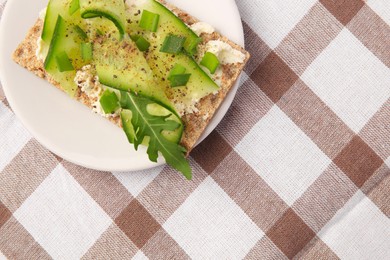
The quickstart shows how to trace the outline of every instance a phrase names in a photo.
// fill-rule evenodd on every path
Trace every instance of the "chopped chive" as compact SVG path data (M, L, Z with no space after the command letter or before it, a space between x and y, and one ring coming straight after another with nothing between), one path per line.
M200 63L202 65L207 68L210 72L212 74L214 74L216 70L219 65L220 64L218 59L215 54L214 54L210 52L206 52L203 57Z
M172 54L176 54L182 51L184 42L185 42L186 38L184 37L178 36L171 34L169 34L164 40L164 41L161 48L160 47L160 52L168 53Z
M150 43L144 38L141 36L136 42L136 44L139 50L141 51L145 51L150 47Z
M145 51L150 47L150 43L142 36L138 35L133 35L129 37L136 43L136 45L141 52Z
M105 114L110 114L114 112L115 112L119 105L118 102L119 100L116 94L107 89L103 92L103 93L99 100L101 106Z
M172 75L184 74L186 70L187 69L183 66L177 63L176 63L171 70L168 77L169 80Z
M134 35L130 35L131 40L135 42L139 39L140 36L135 34Z
M61 72L67 71L71 71L75 69L74 68L66 52L65 51L58 53L56 56L56 61L58 69Z
M188 82L191 75L192 74L174 74L176 75L171 75L169 79L170 83L171 83L171 87L174 87L185 86Z
M79 0L73 0L70 2L69 9L69 15L73 15L77 10L79 10L80 7Z
M139 24L140 27L146 30L153 31L151 32L156 32L157 30L159 19L160 15L149 11L147 10L143 10Z
M174 87L185 86L188 82L191 75L190 73L185 74L186 69L184 66L179 64L175 64L171 70L169 74L168 79L170 81L171 85L171 87Z
M83 60L87 62L91 60L92 60L93 54L92 43L86 43L82 42L81 45L81 55Z

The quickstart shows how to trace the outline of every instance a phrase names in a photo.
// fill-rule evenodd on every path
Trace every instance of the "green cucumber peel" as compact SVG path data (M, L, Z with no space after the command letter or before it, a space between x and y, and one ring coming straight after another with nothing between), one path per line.
M86 19L98 17L103 17L109 20L114 23L118 30L119 31L120 39L123 39L125 32L125 5L123 0L114 0L110 1L110 4L107 4L107 1L101 0L96 0L92 1L88 0L80 0L80 13L82 18Z
M56 23L58 15L64 16L63 15L65 14L60 14L58 10L62 9L66 6L65 1L59 0L50 0L47 5L46 10L44 21L44 23L41 36L42 40L49 44L51 42L55 28L57 23Z
M155 102L147 97L130 92L121 91L120 106L121 104L122 109L126 109L131 111L131 122L135 136L127 133L129 141L133 140L134 147L137 151L139 145L142 144L145 137L149 137L149 142L147 152L149 159L154 162L157 162L158 152L161 152L167 163L172 167L179 171L189 180L192 178L192 172L188 161L185 156L186 149L180 145L176 143L168 141L162 134L163 130L173 131L181 126L181 124L172 120L165 120L171 115L165 116L157 116L149 114L147 110L147 105ZM127 119L121 118L122 122ZM120 116L124 116L122 112Z
M67 21L60 15L58 15L55 25L54 31L44 63L44 68L50 73L56 69L57 65L56 60L56 56L60 53L65 51L71 61L72 60L73 65L76 70L81 68L85 63L81 61L80 57L81 57L80 43L84 41L84 36L75 28L80 28L72 24Z
M96 10L89 10L82 13L81 17L85 19L93 18L98 17L104 17L108 19L114 23L118 30L120 35L120 39L123 39L125 32L124 26L123 23L121 23L119 18L116 15L103 12L104 11Z
M55 58L55 56L51 54L55 51L54 49L58 46L60 38L60 31L64 30L65 24L65 22L61 15L58 15L57 20L55 24L53 35L53 36L51 40L49 49L48 54L44 62L44 68L47 70L49 70L53 63Z

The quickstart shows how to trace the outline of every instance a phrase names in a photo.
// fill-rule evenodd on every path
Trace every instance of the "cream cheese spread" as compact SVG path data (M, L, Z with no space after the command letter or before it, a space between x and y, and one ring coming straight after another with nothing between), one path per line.
M37 42L37 48L35 54L38 60L43 61L44 61L45 57L46 57L48 48L43 41L41 37L38 37ZM43 22L44 21L46 13L46 8L45 8L41 10L39 14L39 20L40 18Z
M203 33L212 34L215 30L212 26L204 22L198 22L191 25L190 28L193 32L199 36Z
M220 40L211 40L206 43L205 50L212 53L216 55L221 64L225 64L240 63L244 62L245 58L245 54L237 50L232 48L229 44Z
M183 116L185 114L189 114L196 113L199 111L196 105L199 101L194 99L189 101L188 100L184 101L183 99L177 100L173 99L172 102L174 105L177 112L180 116Z
M228 44L220 40L212 40L198 46L198 64L206 52L210 52L214 54L218 59L221 65L240 63L244 62L245 58L245 54L239 51L234 49ZM207 68L202 66L203 69L220 87L222 82L222 77L223 71L221 66L216 70L214 74L210 74Z
M35 54L35 55L39 61L44 61L47 53L46 53L47 48L44 43L41 37L38 37L37 42L37 48Z
M107 87L99 82L99 79L91 65L86 65L81 68L82 69L77 71L75 76L74 81L80 88L80 90L86 94L93 102L92 103L93 108L92 111L105 117L113 117L119 115L119 109L112 114L105 114L101 105L99 101L100 97L103 92Z
M39 13L39 18L42 20L44 20L46 15L46 12L47 8L46 7L42 9Z

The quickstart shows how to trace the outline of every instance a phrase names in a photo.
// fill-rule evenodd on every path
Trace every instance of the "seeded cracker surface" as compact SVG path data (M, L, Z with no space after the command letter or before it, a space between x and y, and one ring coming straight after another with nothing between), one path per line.
M187 156L203 132L227 94L234 84L239 76L250 56L248 52L238 45L232 42L217 32L210 34L202 34L203 43L213 40L220 40L226 42L235 49L240 51L245 54L245 59L243 63L230 64L226 65L222 65L223 72L220 89L217 94L211 94L201 99L196 106L198 112L190 114L184 114L182 118L185 128L182 138L181 143L187 150ZM60 84L52 79L48 73L44 70L43 62L38 60L35 54L37 47L37 41L41 34L43 26L43 21L38 19L25 38L19 45L13 54L13 58L15 62L42 78L46 80L62 91ZM172 5L168 4L164 1L159 1L165 5L179 17L188 25L198 22L194 17ZM74 98L92 109L92 104L97 100L92 100L78 88ZM106 118L121 128L121 122L119 116Z

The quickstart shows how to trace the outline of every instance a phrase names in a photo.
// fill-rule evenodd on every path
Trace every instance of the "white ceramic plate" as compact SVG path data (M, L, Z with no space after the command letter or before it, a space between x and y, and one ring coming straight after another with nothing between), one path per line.
M105 119L93 113L83 105L72 99L45 81L37 77L13 62L11 58L12 53L25 36L28 30L35 22L39 13L47 4L47 0L10 0L7 4L0 25L0 76L6 96L16 115L35 138L44 146L56 154L76 164L93 169L112 171L130 171L151 168L164 163L163 157L156 163L150 162L143 147L136 152L128 142L122 130ZM238 10L234 0L189 0L185 1L175 0L168 1L187 11L199 19L212 25L220 32L239 44L244 45L244 40L242 26ZM201 141L215 128L225 114L231 104L237 89L237 83L220 108L202 136Z

